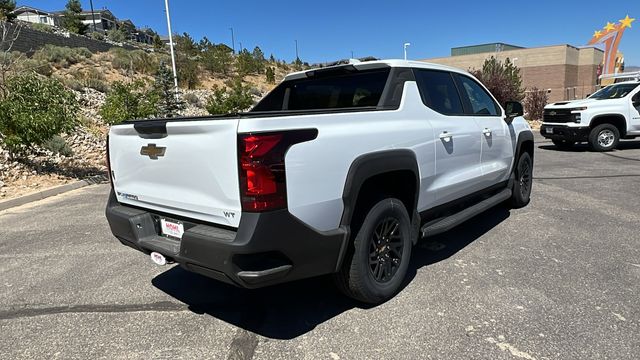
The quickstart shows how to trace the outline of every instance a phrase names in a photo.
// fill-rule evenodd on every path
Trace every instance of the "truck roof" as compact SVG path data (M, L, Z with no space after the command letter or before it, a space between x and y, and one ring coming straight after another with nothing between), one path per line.
M322 69L328 69L352 66L359 70L373 69L387 67L418 68L440 70L468 74L467 72L461 69L449 66L421 61L416 61L397 59L388 59L382 60L357 62L321 68L315 68L307 70L290 73L284 79L285 81L308 77L309 73L312 73L317 70Z

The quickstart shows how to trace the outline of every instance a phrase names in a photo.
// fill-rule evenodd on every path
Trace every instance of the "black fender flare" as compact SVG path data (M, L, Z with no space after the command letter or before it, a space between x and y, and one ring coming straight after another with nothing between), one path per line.
M347 174L342 198L343 202L343 212L340 224L347 227L351 222L360 190L365 181L374 176L390 172L402 170L408 170L414 173L416 183L413 209L406 209L411 214L417 206L420 182L419 171L416 155L412 150L406 149L396 149L375 152L362 155L356 158L352 163Z
M515 168L518 160L523 150L524 142L530 141L533 145L534 141L534 136L532 131L528 130L524 131L521 131L518 135L516 143L514 150L514 156L512 164L512 176L515 172ZM534 155L533 146L532 148L531 158L533 162Z

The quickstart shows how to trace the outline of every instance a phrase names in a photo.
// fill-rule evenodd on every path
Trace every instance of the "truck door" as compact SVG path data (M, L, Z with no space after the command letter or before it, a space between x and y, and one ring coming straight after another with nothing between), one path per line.
M508 126L503 118L502 110L487 90L475 80L470 77L459 74L455 74L458 86L465 109L465 113L475 119L481 130L481 152L482 182L485 188L508 179L509 173L513 158L513 152L512 141Z
M434 206L446 203L482 189L480 182L482 174L480 164L480 152L481 148L480 129L475 119L464 114L464 109L452 75L449 71L415 69L415 76L424 105L425 119L429 121L433 129L433 149L436 163L434 180L425 191L436 198Z

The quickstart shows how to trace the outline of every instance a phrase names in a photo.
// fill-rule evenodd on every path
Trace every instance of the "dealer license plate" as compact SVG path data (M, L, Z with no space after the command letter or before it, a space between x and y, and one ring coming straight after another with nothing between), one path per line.
M553 134L553 128L548 127L546 128L545 129L546 133L549 134Z
M181 239L184 233L184 226L181 222L160 218L161 226L161 230L162 234L176 238Z

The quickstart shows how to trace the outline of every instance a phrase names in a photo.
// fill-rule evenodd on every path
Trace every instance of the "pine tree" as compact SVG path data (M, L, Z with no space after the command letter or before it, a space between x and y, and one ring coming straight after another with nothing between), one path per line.
M257 46L253 50L252 54L253 62L253 72L260 73L264 71L265 64L265 59L264 54L261 49Z
M68 1L65 7L66 8L63 14L62 26L69 31L78 34L85 34L87 30L88 26L82 22L82 17L81 19L80 13L82 13L82 9L81 4L79 0L68 0Z
M275 72L273 67L267 67L266 70L266 81L271 84L275 83Z
M155 34L153 38L153 46L155 50L161 50L165 49L166 45L158 34Z
M183 101L177 96L175 91L172 71L163 63L161 63L156 74L155 79L154 87L152 95L157 97L157 112L159 117L173 117L178 116L180 111L184 109L185 105Z

